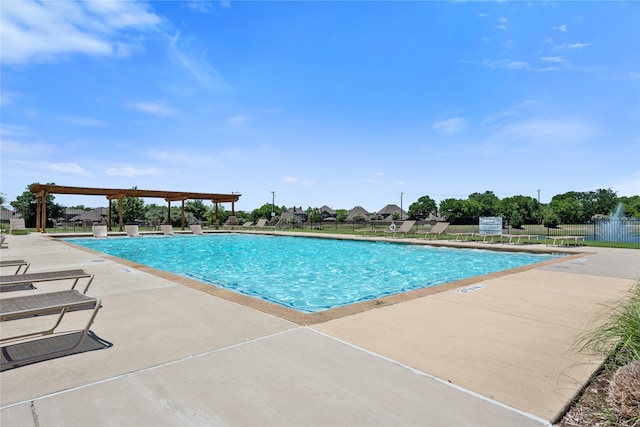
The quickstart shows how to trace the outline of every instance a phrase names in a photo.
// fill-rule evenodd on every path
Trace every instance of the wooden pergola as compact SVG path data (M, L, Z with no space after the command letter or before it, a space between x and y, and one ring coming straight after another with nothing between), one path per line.
M75 187L39 184L32 184L29 189L36 197L36 230L46 233L46 199L48 194L66 194L100 196L104 196L109 200L108 217L108 229L111 230L111 200L119 200L119 230L123 232L123 198L128 197L155 198L161 198L168 202L167 222L170 223L171 201L182 201L182 227L184 231L185 225L184 206L185 200L211 200L215 205L215 211L216 221L218 217L218 203L231 203L231 215L235 217L235 204L240 198L240 194L201 193L134 189L118 189Z

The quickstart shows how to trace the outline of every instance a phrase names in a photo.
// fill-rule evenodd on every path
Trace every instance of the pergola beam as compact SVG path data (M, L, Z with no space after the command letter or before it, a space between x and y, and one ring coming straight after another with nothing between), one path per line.
M48 194L66 194L83 195L104 196L109 200L108 227L111 231L111 200L118 199L119 209L119 229L123 232L123 198L128 197L151 198L164 198L168 203L168 216L167 220L170 225L171 205L171 201L182 201L182 230L185 226L184 211L184 202L191 199L196 200L210 200L216 205L216 218L217 216L217 207L218 203L232 203L232 214L235 215L235 208L234 204L240 199L241 194L236 193L230 194L210 193L166 191L154 190L130 189L93 188L83 187L74 187L54 185L36 184L30 185L30 191L36 195L37 208L36 221L36 231L46 232L46 199Z

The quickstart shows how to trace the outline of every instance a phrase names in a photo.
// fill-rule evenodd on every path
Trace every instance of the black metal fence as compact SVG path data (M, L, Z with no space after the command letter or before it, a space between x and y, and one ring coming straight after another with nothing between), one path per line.
M587 240L609 242L627 242L640 243L640 220L634 219L613 219L611 220L601 220L579 224L562 224L555 227L549 227L539 224L527 224L517 228L506 225L503 229L503 234L520 234L545 236L582 236ZM392 221L399 226L403 221L380 220L382 221L349 221L345 222L327 221L316 223L305 222L297 223L294 227L300 229L320 228L328 230L332 229L348 231L364 228L388 228ZM450 225L445 232L453 233L466 232L479 232L479 224L477 220L474 224L464 224ZM416 221L416 230L430 226L433 222Z

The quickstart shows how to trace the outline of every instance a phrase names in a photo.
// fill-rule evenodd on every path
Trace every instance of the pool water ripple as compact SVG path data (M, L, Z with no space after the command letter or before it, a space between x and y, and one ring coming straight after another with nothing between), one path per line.
M444 248L381 242L241 234L217 234L200 236L189 235L130 237L99 239L66 239L70 242L114 256L263 299L304 312L310 313L372 299L513 268L550 259L555 256L547 254L516 253L474 249Z

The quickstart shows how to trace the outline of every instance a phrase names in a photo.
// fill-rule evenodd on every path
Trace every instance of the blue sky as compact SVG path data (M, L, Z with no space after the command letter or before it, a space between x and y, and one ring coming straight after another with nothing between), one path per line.
M4 1L0 3L1 115L1 191L10 202L32 182L77 186L226 193L243 193L235 209L249 211L275 199L276 205L349 209L357 205L374 212L391 203L409 205L425 194L436 200L465 197L474 192L493 191L501 198L517 195L540 196L545 203L558 193L611 188L622 196L640 195L640 2L412 2L183 1L143 2ZM59 196L55 200L64 205L106 206L105 198Z

